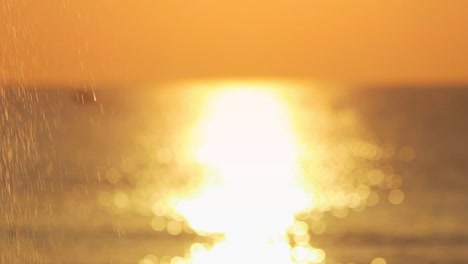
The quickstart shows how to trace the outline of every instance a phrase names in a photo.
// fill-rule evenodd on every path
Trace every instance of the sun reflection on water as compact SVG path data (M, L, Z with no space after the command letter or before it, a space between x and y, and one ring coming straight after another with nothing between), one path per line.
M401 186L401 179L390 166L383 166L377 162L397 158L404 161L414 158L414 151L408 147L399 148L392 145L380 145L366 137L353 113L329 108L329 102L320 101L322 97L304 106L297 97L289 97L290 93L277 83L218 83L202 85L209 89L197 89L197 94L193 99L199 119L187 139L172 148L168 142L153 151L154 162L133 173L127 173L111 168L105 174L105 180L114 185L122 181L128 182L136 186L128 192L101 192L98 197L99 203L110 210L117 213L132 210L144 215L150 214L153 218L149 225L154 231L176 236L195 233L205 242L198 240L184 253L174 257L162 256L158 263L176 264L251 263L295 264L310 263L325 263L326 251L315 247L314 237L327 231L327 223L323 216L329 214L338 218L345 218L353 211L358 212L387 200L392 204L401 204L405 198ZM130 159L125 164L125 169L132 167ZM153 264L153 257L141 260ZM309 94L300 99L315 98Z
M323 259L325 254L319 254L304 240L305 244L291 250L287 230L295 223L294 213L310 206L313 201L300 186L299 176L300 170L298 144L287 108L275 92L257 87L238 87L216 91L208 100L204 117L199 127L194 145L195 159L209 169L204 188L192 197L187 197L176 204L174 208L185 217L193 229L205 233L222 233L225 238L207 252L192 255L191 262L197 264L226 263L262 263L266 262L279 264L292 263L291 257L300 261L312 261L319 264Z

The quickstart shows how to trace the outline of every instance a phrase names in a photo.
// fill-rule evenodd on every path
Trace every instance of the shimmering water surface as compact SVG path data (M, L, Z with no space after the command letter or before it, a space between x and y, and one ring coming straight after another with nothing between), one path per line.
M97 89L93 92L58 89L27 89L20 87L1 88L1 196L0 263L138 263L142 264L285 263L468 263L468 212L468 182L465 178L468 168L468 120L465 116L468 103L468 90L449 88L348 89L285 81L201 81L143 87L136 89Z

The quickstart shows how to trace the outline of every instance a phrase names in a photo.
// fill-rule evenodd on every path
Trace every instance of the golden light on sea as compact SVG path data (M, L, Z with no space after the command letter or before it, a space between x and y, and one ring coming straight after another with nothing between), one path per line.
M173 236L196 233L198 240L184 252L170 258L160 257L159 262L201 264L228 263L262 263L283 264L322 263L334 260L332 254L328 259L325 251L316 247L316 238L332 230L325 214L341 219L374 206L386 198L393 204L401 204L405 198L401 188L401 178L391 166L377 163L396 155L399 146L383 145L366 137L357 117L347 110L329 111L330 102L320 96L300 97L300 89L292 91L284 88L300 88L300 85L284 82L205 82L185 84L184 94L184 98L189 99L184 105L190 112L190 122L178 122L177 144L160 144L153 149L154 164L127 178L113 171L107 172L106 177L109 182L131 181L139 188L125 197L121 192L108 199L103 192L98 201L109 210L119 212L132 209L137 201L152 203L146 210L153 215L150 226L157 233L164 232ZM411 147L406 147L400 156L409 157Z
M192 254L192 263L198 264L225 263L276 263L280 264L291 263L291 250L287 234L288 228L294 224L294 214L301 209L310 206L311 199L307 198L299 183L298 178L300 172L298 143L287 108L279 95L275 91L259 87L236 86L214 91L208 99L202 120L196 132L194 147L194 154L196 161L208 168L204 187L191 197L187 197L176 204L175 209L184 216L194 230L204 233L220 233L224 235L224 239L209 250L200 254ZM304 227L295 227L305 233Z

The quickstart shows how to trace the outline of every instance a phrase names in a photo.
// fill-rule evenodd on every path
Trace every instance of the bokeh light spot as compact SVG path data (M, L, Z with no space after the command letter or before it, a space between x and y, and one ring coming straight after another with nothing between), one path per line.
M167 223L167 230L169 234L173 235L177 235L181 234L182 230L183 230L182 223L178 221L172 220Z
M386 260L382 258L376 258L372 260L371 264L387 264Z
M158 264L158 258L156 256L152 255L148 255L146 256L137 263L139 264Z
M152 229L159 232L164 230L166 226L166 221L163 217L157 216L152 219L151 224Z
M404 193L400 190L393 190L389 193L388 198L389 202L392 204L397 205L402 203L404 199Z
M121 208L126 208L129 204L130 203L129 198L127 194L122 192L118 192L114 194L114 203L116 207Z

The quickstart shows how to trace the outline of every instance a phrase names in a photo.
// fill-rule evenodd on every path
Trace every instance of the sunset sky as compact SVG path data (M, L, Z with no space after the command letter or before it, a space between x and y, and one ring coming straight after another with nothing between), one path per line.
M293 77L342 82L349 84L431 84L446 83L455 84L468 83L468 0L433 1L413 0L374 1L287 0L238 0L234 1L206 0L146 0L138 1L94 0L4 0L0 6L0 81L68 85L95 82L99 85L153 82L164 79L269 76Z

